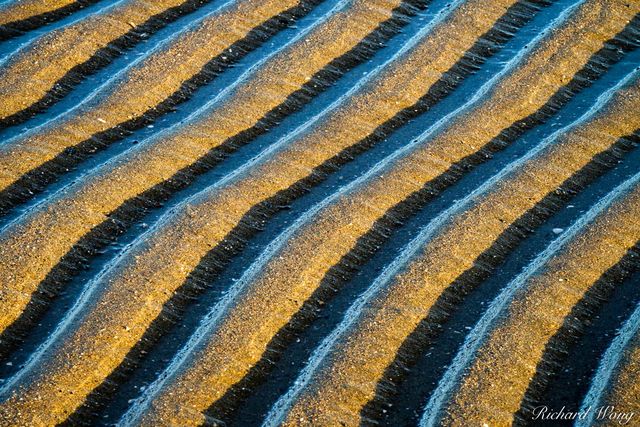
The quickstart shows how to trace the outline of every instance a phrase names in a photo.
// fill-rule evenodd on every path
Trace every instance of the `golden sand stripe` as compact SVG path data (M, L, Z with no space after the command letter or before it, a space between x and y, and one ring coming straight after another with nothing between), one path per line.
M2 297L0 301L0 329L3 330L17 318L42 280L83 235L106 220L108 214L127 200L165 180L235 134L252 126L266 113L281 103L294 91L306 82L308 77L321 69L335 57L355 46L364 35L391 16L392 10L400 4L400 0L379 0L375 2L357 1L349 8L337 14L299 41L271 59L227 98L219 108L205 112L199 121L176 129L169 136L161 137L127 153L88 176L79 184L6 230L0 238L0 278ZM323 144L335 153L348 141L340 141L333 147ZM313 141L320 145L321 134L317 132ZM325 153L319 152L313 159L320 157ZM309 172L299 170L298 175Z
M384 212L449 168L452 162L472 153L494 137L512 122L530 114L542 105L558 88L559 77L564 73L576 72L589 56L588 50L596 51L606 38L616 33L617 29L606 29L612 34L597 34L612 15L600 12L600 4L595 2L584 6L570 23L554 32L549 38L562 40L551 48L547 42L522 62L527 65L515 71L497 86L491 97L463 116L447 130L431 140L415 153L399 160L392 170L381 170L382 178L358 187L352 192L340 196L273 253L257 275L247 280L247 289L239 293L207 342L207 348L191 360L185 373L169 385L154 402L147 421L150 425L161 419L180 419L197 414L227 391L221 384L234 384L259 360L272 337L284 326L318 287L330 268L354 247L358 238L368 231ZM520 103L513 100L515 88L525 100L533 92L544 92L547 96L530 105L523 111ZM584 39L593 40L593 45L587 48L580 45ZM555 83L544 83L538 73L544 66L545 81ZM573 55L573 51L582 51L579 62ZM459 151L455 160L450 153L458 147ZM596 34L584 35L585 26ZM485 132L482 138L477 137L479 128ZM489 128L487 117L491 117L493 128ZM339 401L334 393L328 400ZM267 314L263 311L265 306L271 307ZM548 57L554 57L555 61L549 62Z
M550 339L569 321L572 310L605 272L615 265L640 238L640 185L636 185L630 193L597 217L595 221L563 247L561 251L549 261L532 276L528 275L514 299L499 317L483 342L459 387L450 400L445 413L444 424L449 425L473 424L506 425L512 423L538 365L545 354Z
M13 115L30 106L42 98L53 88L55 84L76 66L86 62L101 49L107 47L109 43L123 36L155 15L183 4L185 0L126 0L98 14L92 15L70 25L46 34L10 58L8 62L0 68L0 119Z
M63 7L68 6L76 2L76 0L16 0L0 7L0 25L4 25L23 20L43 14L43 13L52 12Z
M232 45L247 36L249 32L269 19L299 4L297 0L258 1L244 0L233 3L211 15L195 28L183 34L166 48L159 51L127 71L114 82L101 90L97 100L92 100L54 123L9 142L0 149L0 189L6 189L28 172L52 159L66 149L77 145L97 134L111 129L115 126L141 116L151 108L159 104L172 94L180 89L182 83L200 71L207 62L219 55ZM370 24L375 27L375 21Z
M474 265L476 259L493 245L507 227L535 205L599 153L610 147L620 136L628 134L640 125L640 115L631 118L628 112L640 102L638 87L620 93L609 110L559 140L512 173L508 178L494 184L490 192L479 197L475 203L449 220L427 243L419 257L368 300L361 313L336 340L337 342L315 371L305 376L308 385L295 396L286 417L286 424L311 423L331 423L344 422L350 425L358 422L361 408L374 397L377 385L389 365L394 361L399 348L454 280ZM402 172L411 162L405 160L392 171L385 171L384 177L373 182L363 191L354 195L363 199L357 206L365 206L365 201L374 206L380 206L388 193L395 194L404 181L411 176ZM413 161L413 170L429 169L430 161L419 163L417 156ZM343 223L334 215L331 226L336 227Z
M494 2L491 6L479 7L481 0L474 0L454 11L449 18L430 33L421 34L416 45L383 71L381 75L299 138L285 141L284 148L264 158L269 159L244 169L245 173L200 203L189 203L169 225L147 237L136 246L135 253L96 285L96 289L105 289L103 296L78 322L79 327L59 351L67 362L54 356L43 362L33 383L0 407L5 416L12 418L19 412L25 420L35 417L49 416L58 417L80 404L82 399L122 362L125 354L140 338L166 302L207 252L221 241L253 206L310 174L313 168L371 133L378 125L417 101L425 91L473 45L479 36L491 28L510 2ZM69 233L79 237L90 227L105 220L105 214L131 196L123 193L114 198L114 190L136 194L206 152L212 143L223 141L259 118L264 104L279 94L279 84L258 85L248 84L202 122L152 146L153 152L140 150L113 168L113 174L102 174L54 208L46 208L35 226L23 227L1 246L5 251L30 248L14 240L31 233L29 240L41 248L31 262L28 256L3 258L10 264L6 278L11 281L11 290L5 293L7 312L17 305L22 308L39 282L27 282L39 274L37 270L62 247L62 256L75 241L61 243ZM302 72L297 78L303 81L307 75L305 67L315 57L306 47L303 62L273 61L258 76L284 76L291 82L292 73L278 74L278 70ZM235 376L217 386L220 391L233 384ZM10 274L29 264L19 276ZM350 29L357 21L344 21ZM378 6L378 14L386 9ZM37 232L46 229L48 234Z

